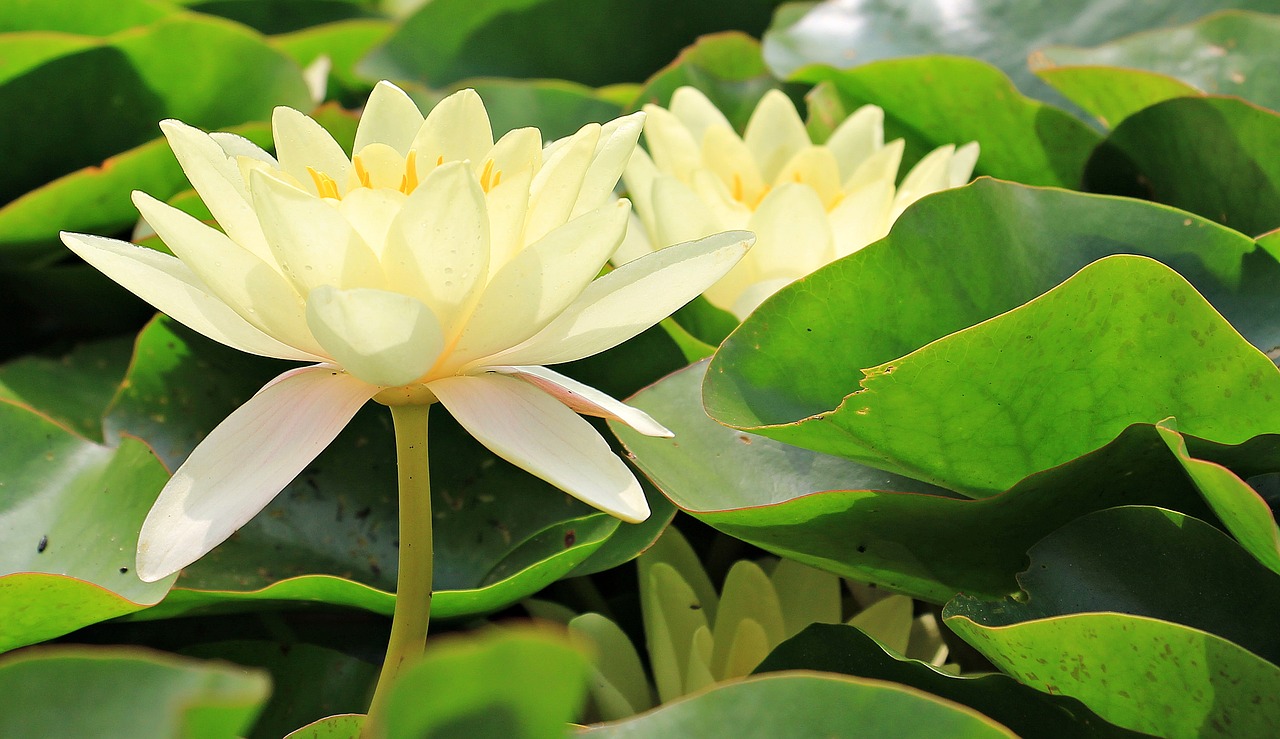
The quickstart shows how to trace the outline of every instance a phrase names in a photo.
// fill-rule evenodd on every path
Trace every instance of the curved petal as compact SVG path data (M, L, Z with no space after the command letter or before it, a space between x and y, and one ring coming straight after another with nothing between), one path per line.
M444 342L439 322L429 309L418 300L402 294L367 288L344 290L323 286L312 291L307 302L307 318L313 334L339 365L363 381L375 386L392 387L407 384L424 375L440 355Z
M485 288L455 347L451 361L460 365L513 346L535 334L574 301L593 280L624 237L630 211L630 202L620 200L579 217L556 229L519 253L497 273Z
M897 189L893 204L892 221L896 219L908 206L923 197L949 187L950 163L955 150L955 146L949 144L938 147L923 158L906 174Z
M653 211L654 230L651 234L655 244L660 248L704 237L724 229L724 225L713 220L717 212L708 207L687 183L669 175L659 174L653 181L651 199Z
M740 137L733 130L716 127L709 130L702 140L702 157L706 168L715 173L724 184L733 198L742 203L754 207L767 192L768 187L762 178L752 154Z
M546 156L542 168L535 174L530 186L529 204L522 238L525 244L530 244L568 221L581 192L584 180L600 137L601 127L597 124L586 124L565 143Z
M690 132L696 142L703 142L708 129L720 128L732 131L732 126L720 110L699 89L689 86L683 86L676 89L670 100L669 109L684 125Z
M419 178L425 180L426 175L439 164L452 161L479 161L494 145L490 120L481 98L474 90L467 88L443 98L427 115L411 146L417 151L416 159Z
M884 111L878 105L868 104L859 108L842 122L831 135L825 144L831 151L838 162L841 179L846 179L852 175L861 164L884 146L884 135L883 131Z
M789 277L794 279L809 273L826 264L834 258L833 238L826 209L815 191L806 185L788 183L774 189L767 195L751 218L748 229L756 234L757 242L747 259L756 265L762 278Z
M291 370L276 378L216 427L187 458L161 492L142 525L138 543L137 574L143 581L154 582L187 566L225 540L263 508L336 437L363 404L378 390L328 364Z
M949 168L948 187L959 187L969 182L980 153L980 146L978 142L974 141L957 148L952 156Z
M176 258L154 250L115 240L96 236L62 232L60 236L65 245L84 260L133 293L179 322L204 336L241 351L262 356L301 361L319 361L320 356L282 343L249 323L219 299L213 296L192 270Z
M841 195L841 183L839 166L833 153L825 147L817 146L806 146L796 153L781 169L774 182L775 188L788 183L800 183L812 188L824 207L834 204Z
M841 258L861 249L888 234L890 226L894 188L892 180L887 179L869 184L847 195L829 212L828 217L834 239L835 257Z
M273 156L251 141L239 135L227 132L213 132L208 135L221 147L228 156L236 159L244 157L261 162L273 168L278 168L278 161Z
M274 108L271 124L276 152L282 170L314 194L318 194L315 182L308 168L332 178L339 186L346 184L351 163L346 154L329 133L320 124L298 111L284 106Z
M628 263L593 281L576 300L541 331L518 346L486 359L489 365L542 365L572 361L604 351L633 337L666 317L692 299L725 274L736 264L754 240L753 234L739 231L721 233L701 240L664 248Z
M659 170L682 180L688 180L693 170L701 165L700 152L700 142L696 140L680 119L669 111L656 105L646 105L643 109L646 114L644 132L648 151L654 163Z
M544 391L577 413L619 421L647 436L670 438L675 435L643 411L625 404L590 386L547 368L539 366L491 366L483 369L522 380Z
M219 143L208 134L176 120L169 119L161 122L160 127L185 174L220 226L231 239L268 263L274 260L259 226L256 215L249 201L248 187L241 174L241 168L236 159L228 154Z
M427 387L469 433L497 455L561 489L586 503L628 522L640 522L649 516L649 508L636 478L593 427L560 402L536 387L512 378L493 374L476 376L453 376L429 383Z
M773 181L780 169L798 150L811 144L808 133L794 105L784 92L771 88L762 98L753 112L744 132L744 142L756 161L764 181Z
M436 314L446 335L456 336L457 324L471 308L489 270L489 223L484 194L465 163L449 162L433 171L409 197L388 232L383 261L389 288L416 297Z
M644 123L644 113L638 112L610 121L602 126L594 155L584 177L576 203L570 215L571 218L599 207L612 197L614 189L634 151Z
M402 157L406 155L424 119L416 104L405 92L395 85L385 80L377 84L370 95L360 118L352 151L359 152L371 143L383 143L398 151Z
M847 191L855 190L873 183L883 181L896 182L905 144L903 139L896 139L874 153L860 164L853 174L845 179L842 186Z

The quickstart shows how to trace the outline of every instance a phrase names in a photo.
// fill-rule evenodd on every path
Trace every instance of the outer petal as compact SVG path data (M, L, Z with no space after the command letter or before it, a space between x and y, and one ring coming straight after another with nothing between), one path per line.
M572 361L601 352L629 339L655 324L695 297L731 269L755 240L752 234L738 231L721 233L701 240L664 248L628 263L592 282L577 300L538 333L518 346L485 360L488 365L541 365Z
M282 170L315 195L316 185L308 171L309 167L332 178L340 187L346 184L351 163L346 154L327 131L315 121L294 109L282 106L274 109L272 120L272 127L277 156Z
M643 411L625 404L594 388L545 367L537 366L493 366L484 369L525 381L550 395L577 413L620 421L641 433L650 436L670 438L675 435Z
M649 509L642 491L634 476L593 427L555 399L530 384L495 374L476 376L455 376L432 382L427 386L465 429L497 455L558 487L579 499L625 521L638 522L648 518Z
M779 90L770 90L762 98L753 112L744 132L744 141L753 154L764 181L772 181L785 163L800 149L811 144L808 133L791 100Z
M140 578L149 582L159 580L195 561L234 533L268 503L333 440L377 389L327 364L288 371L270 383L215 428L177 470L156 501L143 524L139 538L137 570Z
M599 207L612 197L614 189L634 151L644 123L644 114L639 112L610 121L602 127L593 159L585 174L579 195L570 217L574 217Z
M179 121L170 119L161 122L160 126L184 172L218 223L231 239L268 263L273 262L273 258L259 227L256 215L249 201L247 184L242 178L240 166L234 158L230 158L219 142L206 133Z
M61 237L65 245L90 264L161 311L195 331L223 344L248 353L282 359L316 361L322 357L284 344L251 325L223 302L209 294L208 289L190 268L176 258L154 250L103 237L62 232Z
M805 185L787 183L771 191L753 215L748 228L757 234L757 242L747 259L758 267L761 278L784 277L795 279L819 268L834 258L833 239L826 209L814 190Z
M661 174L654 179L651 197L653 211L654 229L651 234L655 243L659 248L700 238L725 229L725 225L714 220L717 213L706 204L687 183L669 175Z
M974 141L957 148L951 160L949 168L948 187L957 187L969 183L980 152L979 142Z
M667 110L655 105L646 105L643 109L647 116L645 123L645 135L648 149L654 163L661 171L686 181L693 170L700 165L700 142L696 140L680 119Z
M892 180L886 179L871 183L845 196L830 212L828 216L835 242L835 257L840 259L886 236L892 223L891 216L894 187Z
M753 208L769 189L760 174L752 154L740 137L731 129L712 127L702 139L702 156L705 166L719 177L733 198Z
M702 142L709 128L721 128L733 131L732 126L719 109L699 89L689 86L683 86L675 90L671 98L669 109L688 129L696 142Z
M397 150L402 157L406 155L424 119L417 106L402 89L385 80L378 83L372 91L359 122L352 151L358 152L368 145L376 142L386 144Z
M849 178L863 162L884 146L884 135L883 131L884 111L878 106L869 104L861 107L845 119L830 136L826 143L838 162L842 180Z
M623 239L630 210L630 202L621 200L579 217L552 232L519 253L499 271L486 287L455 348L451 360L461 364L511 347L533 335L571 304L588 286Z
M413 141L412 146L417 152L417 168L420 179L424 179L429 172L440 163L467 160L477 162L493 147L491 124L483 103L478 94L473 89L464 89L450 95L439 102L429 113Z
M859 165L855 172L844 179L843 188L847 191L856 190L869 184L882 181L896 182L905 144L902 139L896 139L877 151Z
M578 200L588 168L591 164L600 135L601 127L596 124L587 124L546 158L542 167L535 175L530 186L529 204L523 236L524 244L530 244L568 221Z
M948 144L937 148L924 157L908 172L899 186L894 200L892 217L893 221L910 205L920 198L948 187L949 183L951 161L956 147Z
M338 290L325 285L312 291L307 303L307 317L313 333L338 364L370 385L393 387L410 383L425 374L440 355L444 342L439 322L429 309L418 300L402 294L372 289Z

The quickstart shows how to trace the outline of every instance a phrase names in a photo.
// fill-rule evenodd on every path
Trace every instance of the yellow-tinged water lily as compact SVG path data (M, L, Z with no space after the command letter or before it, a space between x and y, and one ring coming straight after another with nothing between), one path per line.
M61 238L75 253L170 316L217 342L254 354L310 363L279 375L211 432L175 473L142 525L137 570L142 580L159 580L196 560L250 520L331 441L370 398L392 406L438 402L491 451L583 500L626 521L644 520L649 509L634 475L579 413L614 418L652 436L670 433L650 416L541 365L572 361L613 347L653 325L727 273L750 245L749 233L721 234L654 254L597 277L625 235L631 206L612 194L643 127L642 113L585 128L544 148L537 129L516 129L494 142L486 110L475 91L465 90L444 99L425 118L406 93L384 81L372 93L358 128L351 158L318 123L291 108L277 108L272 120L276 157L232 134L209 134L172 120L160 124L183 169L222 231L138 191L133 199L145 219L177 257L107 238L65 232Z
M967 183L978 156L978 144L939 147L925 157L894 187L903 151L902 139L884 144L884 111L875 105L863 106L842 122L824 145L814 145L791 99L777 89L764 94L740 137L722 113L697 89L683 86L674 92L669 109L647 104L644 130L648 152L638 148L623 176L642 227L634 227L614 259L619 264L664 247L729 229L754 231L758 242L741 262L704 294L708 301L742 319L779 288L885 236L896 218L906 207L926 194Z

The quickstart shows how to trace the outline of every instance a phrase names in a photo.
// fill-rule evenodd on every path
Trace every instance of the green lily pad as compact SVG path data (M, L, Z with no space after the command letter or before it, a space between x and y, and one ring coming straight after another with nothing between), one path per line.
M114 338L79 346L58 360L30 355L0 366L0 399L9 400L33 409L89 439L101 441L103 415L124 376L133 351L133 340L126 338Z
M941 604L959 592L998 597L1018 590L1014 576L1025 569L1025 552L1040 539L1079 516L1107 507L1130 504L1162 505L1209 518L1212 513L1152 425L1127 428L1115 441L1074 461L1027 478L1000 495L978 500L961 499L953 493L912 479L722 426L709 419L697 404L705 363L677 372L636 395L630 403L661 418L677 434L672 440L644 437L616 424L613 428L643 472L680 508L722 532L773 552L830 571ZM1232 456L1265 459L1276 454L1276 440L1265 438L1240 447Z
M698 736L847 736L854 726L858 735L903 737L1015 737L1003 726L967 707L899 684L844 676L798 672L778 672L719 685L632 718L587 728L576 735L591 738Z
M364 61L360 71L368 77L414 80L439 88L465 78L488 76L565 79L593 86L641 81L701 35L732 27L758 37L767 25L778 0L709 0L693 4L670 0L637 3L624 0L503 0L479 4L468 0L435 0L420 5L390 38Z
M0 658L0 735L19 737L92 737L104 739L133 739L137 737L191 737L195 739L228 739L244 735L270 691L270 682L262 672L223 664L198 661L135 648L44 647Z
M1094 45L1110 41L1118 36L1165 25L1190 22L1207 13L1233 7L1273 13L1276 5L1269 0L1168 0L1158 3L1116 3L1109 0L1079 0L1066 4L1045 0L1011 3L1006 0L972 0L961 5L913 0L847 0L843 2L808 2L791 4L780 9L764 39L765 58L777 75L785 77L807 64L823 63L842 68L888 58L941 53L976 57L994 65L1010 77L1025 93L1050 101L1056 97L1027 67L1028 54L1054 44Z
M0 510L0 604L0 651L49 639L93 623L141 609L160 600L173 582L172 578L146 584L133 573L138 528L168 475L146 446L135 439L125 439L114 449L88 441L27 408L0 401L0 427L5 443L0 449L0 487L6 490Z
M765 67L759 42L742 32L722 32L701 37L694 44L682 51L676 59L648 79L632 107L639 110L646 102L666 106L675 90L684 85L694 86L704 93L741 133L759 100L769 90L783 86Z
M364 721L364 714L341 714L320 719L296 730L286 735L284 739L357 739Z
M1251 347L1178 274L1148 259L1132 256L1107 258L1047 295L1019 308L1094 259L1121 251L1158 257L1184 272L1254 342L1269 349L1280 343L1270 308L1278 264L1252 240L1179 211L1137 202L983 181L924 199L904 213L888 238L785 288L759 308L723 345L711 363L703 399L712 418L739 428L925 479L971 495L987 495L1107 443L1130 423L1154 423L1176 414L1184 432L1231 444L1277 429L1267 388L1279 379L1273 365ZM1128 384L1131 393L1111 409L1093 400L1095 381L1111 391ZM890 406L911 423L877 423ZM1226 394L1239 383L1259 389L1256 394ZM1048 417L1055 413L1072 414L1070 425ZM814 371L814 351L820 352L822 371ZM1225 352L1206 362L1207 351ZM966 444L949 444L958 434Z
M1082 613L1012 624L988 623L982 606L951 604L944 613L948 625L995 664L1020 681L1045 692L1077 698L1105 720L1125 728L1166 737L1237 736L1268 736L1280 720L1280 668L1220 637L1189 627L1145 617L1113 613Z
M175 10L170 4L159 0L123 0L106 4L85 0L44 0L39 2L17 2L9 4L0 20L0 33L32 31L53 31L70 34L107 35L152 23L173 14Z
M1094 153L1087 166L1083 185L1091 191L1148 198L1194 212L1250 235L1261 234L1280 226L1280 159L1274 155L1280 139L1280 114L1232 97L1191 97L1164 101L1142 110L1121 122Z
M321 56L327 56L332 64L326 99L336 99L354 108L363 104L373 83L357 74L355 68L360 59L375 46L385 40L394 29L394 25L389 21L371 18L359 18L316 25L274 36L269 40L271 45L285 52L304 68Z
M570 135L589 122L605 123L619 116L623 107L592 88L575 83L557 80L519 80L488 78L468 80L464 85L476 90L484 101L496 137L515 128L535 126L541 130L544 142Z
M212 612L268 607L288 602L311 601L359 607L386 614L392 611L396 564L395 459L389 412L374 403L363 409L331 446L253 520L222 545L185 570L165 603L136 617L157 618L192 612ZM547 586L588 560L622 524L500 460L461 430L442 409L432 414L430 431L435 532L435 617L447 618L496 610ZM109 438L126 433L148 441L171 468L180 463L209 430L288 364L242 354L199 337L165 319L158 319L140 335L131 371L105 421ZM612 550L614 561L629 559L657 535L654 531L630 541L635 551ZM633 363L642 373L647 360Z
M1238 11L1226 11L1208 16L1188 25L1145 32L1093 48L1053 46L1035 53L1030 62L1037 75L1105 122L1115 124L1144 107L1168 98L1207 93L1237 96L1274 110L1280 109L1280 82L1272 72L1280 62L1280 16Z
M205 128L218 128L266 118L277 103L309 108L310 100L298 65L243 26L207 16L175 14L143 27L100 40L99 45L48 61L0 84L0 128L7 132L0 149L11 173L0 187L0 202L7 201L50 180L155 139L157 121L171 116ZM112 125L92 125L107 119Z
M972 58L932 56L880 61L843 71L824 66L805 67L791 76L793 80L813 84L828 82L847 113L868 102L885 109L885 139L903 138L906 143L903 158L904 166L911 165L937 146L977 141L982 149L973 174L993 176L1034 185L1077 187L1084 165L1099 139L1095 132L1066 112L1022 95L1000 70Z
M898 683L965 705L988 716L1023 736L1070 739L1089 737L1129 737L1137 734L1107 723L1078 701L1068 697L1044 694L1001 674L957 677L920 661L907 659L893 654L859 629L846 625L813 624L775 649L756 670L756 674L799 669L829 672Z
M371 7L372 3L350 0L242 0L182 0L189 10L226 18L253 28L264 34L282 34L321 25L370 18L380 18L379 14Z
M510 737L522 739L563 736L568 722L575 718L586 697L591 661L559 633L526 627L518 629L495 629L475 636L442 639L429 646L421 662L403 673L387 699L386 732L388 739L419 739L467 736Z

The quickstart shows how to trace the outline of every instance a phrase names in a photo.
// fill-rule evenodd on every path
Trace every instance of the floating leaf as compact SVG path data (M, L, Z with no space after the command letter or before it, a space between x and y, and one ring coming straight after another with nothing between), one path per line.
M133 341L127 338L114 338L76 347L72 352L57 360L34 356L27 356L0 366L0 399L10 400L33 409L72 429L84 437L100 441L102 433L102 418L126 371L133 349Z

